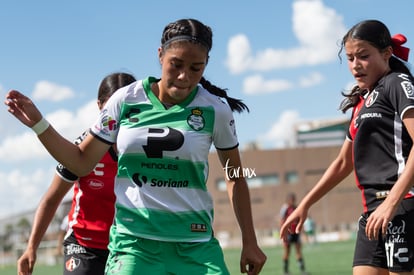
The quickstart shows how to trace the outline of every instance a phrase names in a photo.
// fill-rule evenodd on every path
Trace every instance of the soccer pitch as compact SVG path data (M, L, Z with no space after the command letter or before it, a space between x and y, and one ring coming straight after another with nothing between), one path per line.
M347 275L352 274L352 264L355 240L349 240L351 241L330 242L311 244L303 244L303 254L307 272L312 275ZM266 247L262 248L267 256L267 260L260 274L265 275L283 274L283 264L282 260L283 246L274 246L272 247ZM240 249L227 249L224 251L227 265L231 274L241 274L239 268ZM289 270L291 275L299 275L300 271L296 261L294 248L292 246L289 264Z
M352 262L355 239L350 241L330 242L311 244L303 244L303 253L307 271L312 275L347 275L352 274ZM283 274L282 265L282 258L283 248L280 246L275 246L271 247L266 247L262 248L267 256L267 261L260 274L265 275ZM240 249L225 249L224 252L227 265L231 274L241 274L239 269ZM54 266L40 266L35 266L34 275L55 275L62 274L62 265ZM298 266L295 257L294 250L291 250L290 261L290 273L293 275L300 274ZM0 267L0 274L5 275L16 275L16 266Z

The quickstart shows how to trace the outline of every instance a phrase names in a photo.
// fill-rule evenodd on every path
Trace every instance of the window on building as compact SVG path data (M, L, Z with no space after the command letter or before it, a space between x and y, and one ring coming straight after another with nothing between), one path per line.
M247 183L250 189L251 188L259 188L265 186L277 185L280 184L280 180L279 175L275 174L270 174L272 175L266 175L258 176L251 178L246 178ZM220 191L226 191L226 183L224 179L221 179L216 182L217 189Z
M226 191L226 183L224 179L221 179L216 182L216 186L219 191Z
M290 171L285 174L285 179L288 184L291 184L299 182L299 176L297 172L295 171Z

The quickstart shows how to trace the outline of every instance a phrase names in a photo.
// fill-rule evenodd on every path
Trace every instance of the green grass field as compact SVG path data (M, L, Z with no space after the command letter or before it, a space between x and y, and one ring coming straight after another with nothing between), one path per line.
M307 271L312 275L345 275L352 274L352 261L354 245L354 239L353 241L321 243L310 245L304 244L303 251ZM267 261L261 273L264 275L271 275L283 274L282 269L282 246L280 246L262 248L267 256ZM227 265L231 274L240 274L239 265L240 249L226 249L224 252ZM62 266L42 266L40 265L35 267L34 275L57 275L62 274ZM292 252L290 262L290 271L292 275L300 274L298 266ZM7 267L0 267L0 274L5 275L16 275L16 266L9 266Z
M352 274L352 263L354 247L354 239L353 241L321 243L311 245L303 244L303 250L304 258L307 271L312 275L347 275ZM262 248L267 256L267 261L260 274L267 275L276 275L283 274L282 257L283 249L281 246L269 247ZM239 268L239 262L240 250L235 250L225 250L225 256L227 264L231 274L241 274ZM298 265L295 258L294 251L291 251L290 264L290 274L295 275L299 275L300 273Z

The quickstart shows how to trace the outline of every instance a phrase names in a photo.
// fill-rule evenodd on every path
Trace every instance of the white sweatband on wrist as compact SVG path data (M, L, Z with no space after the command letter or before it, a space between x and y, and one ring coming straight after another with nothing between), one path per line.
M38 135L42 134L50 125L48 121L44 118L42 116L42 119L34 125L31 129Z

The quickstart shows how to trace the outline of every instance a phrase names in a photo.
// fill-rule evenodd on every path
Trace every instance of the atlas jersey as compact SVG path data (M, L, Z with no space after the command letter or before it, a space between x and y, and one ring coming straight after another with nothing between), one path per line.
M354 170L358 186L362 192L364 212L369 212L375 209L382 201L386 196L405 168L405 165L413 143L402 121L405 112L409 109L414 108L414 98L413 79L407 75L394 72L383 77L378 83L374 90L369 93L354 109L349 131L348 136L353 142L353 148ZM405 199L414 197L414 188L413 187L405 197ZM410 200L409 204L414 205L414 200Z
M285 204L284 204L281 209L280 212L280 217L283 224L286 220L292 213L296 208L296 206ZM296 229L297 225L297 220L290 224L289 230L290 230L289 234L295 234Z
M74 184L74 191L72 201L72 205L68 215L68 228L65 239L73 234L80 245L90 248L104 249L107 250L109 241L109 229L113 222L115 207L114 181L117 171L117 157L115 151L111 148L99 162L91 173L86 176L79 178L73 174L60 164L57 167L56 171L59 176L66 181ZM85 138L86 132L74 143L78 144Z
M364 96L360 95L359 96L359 101L356 106L354 106L352 110L352 114L351 121L349 126L349 130L347 134L347 139L350 139L348 140L353 141L357 132L358 128L359 116L358 117L359 112L363 105L365 100Z
M232 111L223 100L199 86L194 89L185 101L170 108L166 108L153 93L150 87L157 79L150 77L119 89L109 100L101 112L99 119L91 129L92 134L108 143L117 143L119 167L115 185L116 201L115 231L134 236L162 241L199 242L210 240L212 235L213 203L206 186L208 174L208 156L211 145L223 150L235 148L238 144Z

